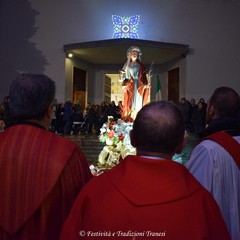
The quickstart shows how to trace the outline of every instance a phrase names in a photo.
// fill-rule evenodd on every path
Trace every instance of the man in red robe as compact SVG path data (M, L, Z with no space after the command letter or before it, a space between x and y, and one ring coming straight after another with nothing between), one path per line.
M175 153L180 153L184 145L184 120L181 112L176 105L165 101L158 101L144 106L139 112L135 121L130 135L132 144L137 150L137 156L128 156L111 170L100 175L87 184L80 193L64 226L61 236L61 240L89 239L119 239L123 237L127 239L145 239L157 237L165 239L192 240L209 239L213 240L230 239L229 234L218 207L211 194L202 187L183 165L171 160Z
M71 209L73 203L82 187L89 181L91 175L86 158L82 152L75 143L48 131L51 119L52 111L52 102L54 101L55 89L55 83L45 75L22 74L12 84L10 90L9 106L13 125L4 130L0 135L0 240L24 240L28 239L41 240L53 240L58 239L63 224Z

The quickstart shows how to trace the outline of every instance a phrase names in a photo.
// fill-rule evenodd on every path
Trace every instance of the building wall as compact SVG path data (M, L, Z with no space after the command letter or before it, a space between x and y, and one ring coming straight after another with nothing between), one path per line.
M57 98L61 101L70 97L71 91L68 66L65 73L65 55L62 45L67 44L108 39L112 39L113 29L111 20L112 14L128 17L136 14L140 15L139 34L140 39L187 44L193 49L181 65L181 84L180 95L187 98L196 97L203 97L207 99L211 93L216 87L224 85L232 87L240 93L239 71L240 67L240 30L239 26L240 18L240 1L236 0L147 0L123 0L119 1L105 0L52 0L47 2L42 0L0 0L0 54L1 58L0 69L1 74L0 87L0 100L8 93L9 85L19 72L30 72L45 73L57 82ZM88 76L88 96L90 101L101 102L101 94L98 89L103 89L102 84L104 74L100 69L95 73L87 73L93 76ZM163 87L167 85L165 74L162 75Z

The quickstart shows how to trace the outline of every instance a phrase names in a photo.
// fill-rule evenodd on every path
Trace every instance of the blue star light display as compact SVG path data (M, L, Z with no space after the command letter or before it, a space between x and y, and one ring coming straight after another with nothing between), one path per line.
M138 35L138 24L140 20L140 15L136 15L131 17L121 17L117 15L112 15L112 20L114 27L113 39L120 38L130 38L135 39L139 38Z

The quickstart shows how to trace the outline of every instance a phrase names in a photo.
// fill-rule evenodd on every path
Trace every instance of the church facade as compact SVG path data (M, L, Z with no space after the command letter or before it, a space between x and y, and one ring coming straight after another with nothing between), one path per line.
M122 50L122 56L116 51L109 50L110 46L105 46L105 51L100 51L99 59L104 59L104 55L108 56L109 62L93 61L96 56L86 59L83 54L92 54L91 50L96 49L95 55L99 55L97 50L98 45L91 45L78 48L80 55L75 55L71 58L67 57L70 50L74 48L67 48L76 44L107 41L113 39L114 27L112 20L113 15L124 17L139 16L137 28L138 39L141 41L162 43L169 50L176 50L173 46L187 46L187 51L178 58L174 57L158 64L158 60L164 58L159 54L157 58L152 52L152 44L144 46L142 61L152 55L152 61L146 63L149 71L151 70L151 100L154 100L156 77L160 75L162 91L162 99L171 100L171 94L177 98L185 97L189 99L193 97L198 100L201 96L207 100L210 94L216 87L223 86L233 87L239 94L240 90L239 78L240 52L239 44L240 40L240 30L238 24L240 20L240 1L208 1L200 0L196 1L186 0L179 1L155 0L144 1L144 0L132 1L90 0L92 1L78 0L50 1L46 4L39 0L23 0L19 1L7 0L1 0L0 17L1 36L0 40L1 64L0 99L8 94L8 89L12 80L16 77L19 72L30 72L46 74L56 81L57 89L56 97L60 103L67 99L82 98L85 103L89 102L99 104L106 99L111 96L111 90L107 96L106 77L118 74L119 68L126 60L120 61L121 57L125 57L128 46ZM128 31L127 26L124 26L123 31Z

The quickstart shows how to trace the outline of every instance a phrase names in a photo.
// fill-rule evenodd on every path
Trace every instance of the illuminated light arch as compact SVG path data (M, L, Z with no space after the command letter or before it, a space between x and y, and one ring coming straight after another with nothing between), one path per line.
M140 15L137 15L129 17L121 17L117 15L112 15L112 19L114 30L113 37L111 37L115 39L120 38L126 38L137 39L139 38L138 33L138 24L140 20Z

